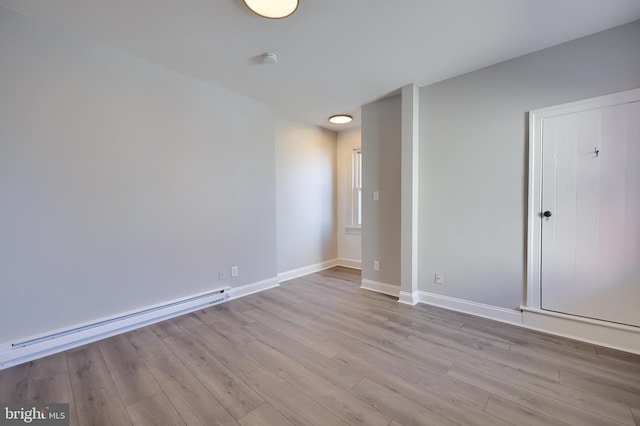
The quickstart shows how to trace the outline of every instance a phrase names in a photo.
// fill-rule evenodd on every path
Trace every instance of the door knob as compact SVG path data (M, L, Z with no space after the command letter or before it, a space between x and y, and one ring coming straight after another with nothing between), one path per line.
M548 211L548 210L544 212L543 215L544 217L548 218L552 216L552 215L551 211Z

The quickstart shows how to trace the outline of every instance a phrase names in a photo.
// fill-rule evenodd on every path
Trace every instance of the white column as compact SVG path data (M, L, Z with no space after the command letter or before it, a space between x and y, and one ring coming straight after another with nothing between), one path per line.
M401 287L399 302L405 304L414 305L418 303L418 219L419 149L419 89L414 83L402 87L402 109L401 164Z

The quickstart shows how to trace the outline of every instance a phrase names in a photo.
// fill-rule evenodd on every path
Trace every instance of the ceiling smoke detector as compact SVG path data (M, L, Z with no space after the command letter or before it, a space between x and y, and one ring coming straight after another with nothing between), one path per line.
M268 52L262 55L262 62L263 64L272 65L277 64L278 60L277 54Z

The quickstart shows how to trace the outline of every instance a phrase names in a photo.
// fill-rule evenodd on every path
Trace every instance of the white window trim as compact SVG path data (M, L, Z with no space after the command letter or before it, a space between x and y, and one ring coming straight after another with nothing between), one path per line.
M345 226L345 234L350 235L360 235L361 233L361 226L354 226L348 225L350 226Z
M361 147L357 147L352 149L351 186L351 225L344 228L347 234L358 234L361 232L362 202L362 156Z

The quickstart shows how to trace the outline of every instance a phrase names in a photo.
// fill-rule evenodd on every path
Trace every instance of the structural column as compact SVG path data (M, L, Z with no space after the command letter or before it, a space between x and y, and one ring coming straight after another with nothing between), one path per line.
M401 144L401 285L399 303L414 305L418 303L418 239L419 155L419 89L414 83L402 87L402 109L401 113L402 121Z

